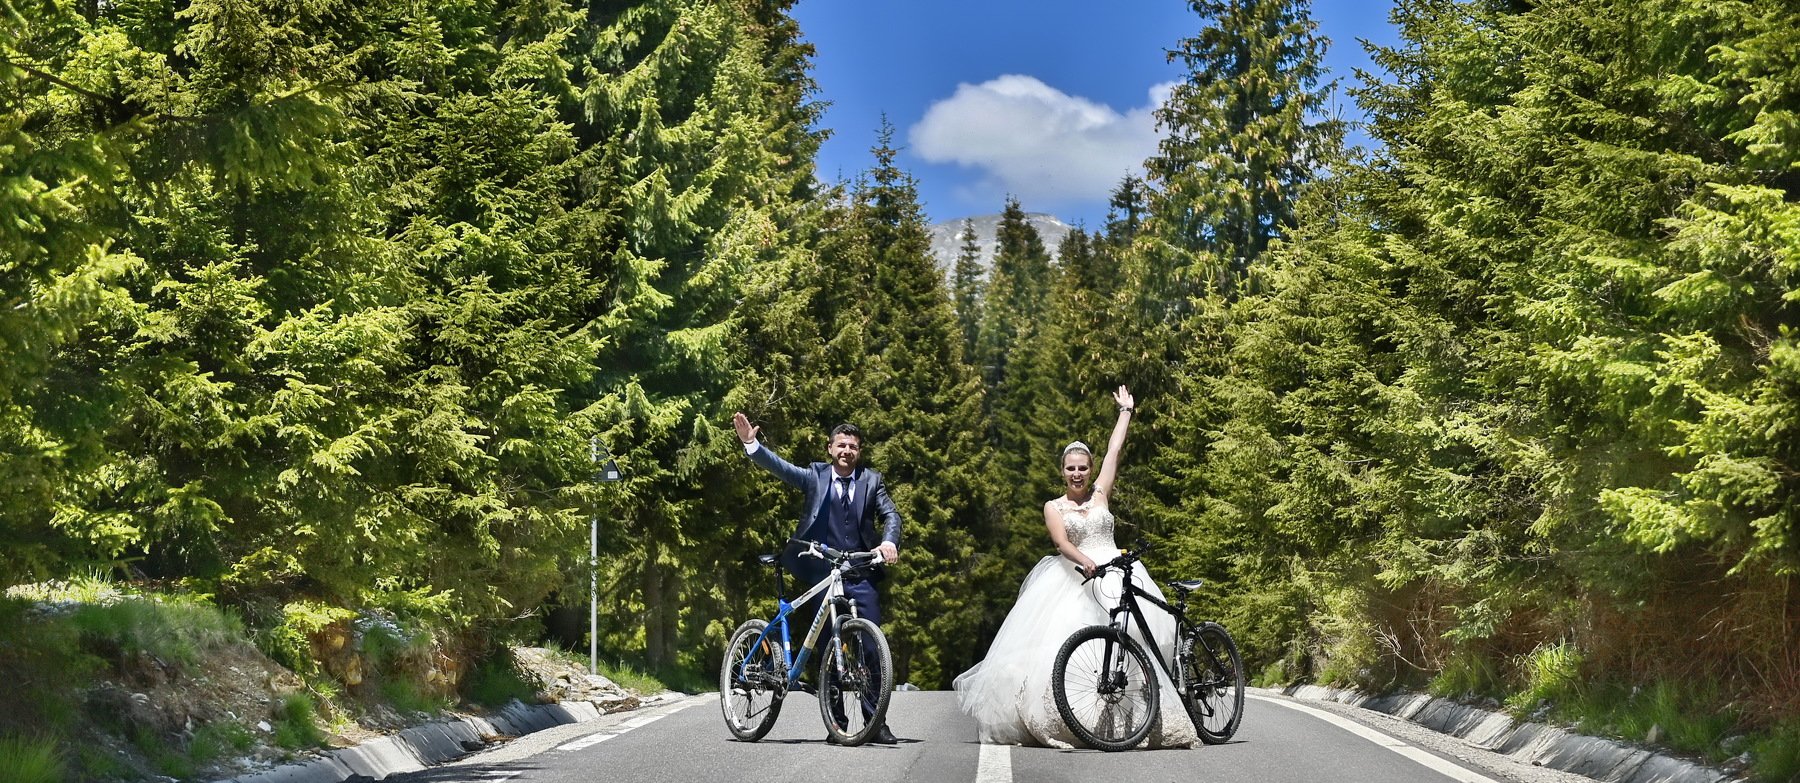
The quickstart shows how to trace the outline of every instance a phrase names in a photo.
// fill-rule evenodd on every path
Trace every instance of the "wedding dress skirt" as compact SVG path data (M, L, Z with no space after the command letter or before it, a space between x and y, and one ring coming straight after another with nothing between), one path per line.
M1054 703L1051 680L1055 656L1065 640L1079 628L1108 622L1107 609L1117 605L1123 575L1113 571L1085 585L1073 562L1059 554L1042 558L1023 581L1017 599L981 662L957 677L953 684L961 709L977 720L979 741L990 744L1018 744L1066 748L1085 745L1063 723ZM1097 564L1103 564L1121 553L1113 543L1111 513L1104 507L1090 507L1059 499L1070 541ZM1199 744L1198 736L1167 674L1152 661L1160 685L1159 720L1142 747L1192 747ZM1138 601L1166 662L1172 660L1175 626L1173 617L1154 605ZM1163 595L1139 563L1133 566L1133 582L1160 599ZM1133 623L1130 634L1151 650Z

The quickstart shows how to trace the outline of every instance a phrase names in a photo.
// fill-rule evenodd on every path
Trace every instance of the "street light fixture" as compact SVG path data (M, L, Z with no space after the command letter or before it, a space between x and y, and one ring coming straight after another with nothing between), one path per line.
M598 516L597 511L590 519L590 674L597 674L597 632ZM622 473L608 452L600 446L599 440L597 435L590 440L590 457L592 462L599 467L596 478L599 482L616 482L622 480Z

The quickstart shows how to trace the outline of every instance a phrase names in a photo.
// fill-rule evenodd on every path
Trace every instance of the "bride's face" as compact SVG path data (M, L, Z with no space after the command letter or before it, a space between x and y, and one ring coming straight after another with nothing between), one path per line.
M1078 451L1072 451L1064 457L1062 472L1066 487L1073 493L1086 492L1090 486L1091 458L1089 454Z

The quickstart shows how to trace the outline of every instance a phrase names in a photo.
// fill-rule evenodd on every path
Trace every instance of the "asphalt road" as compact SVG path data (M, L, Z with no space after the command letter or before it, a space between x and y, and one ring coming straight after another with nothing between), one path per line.
M1390 725L1378 730L1369 722L1254 689L1247 700L1243 725L1234 742L1223 746L1114 753L984 745L976 742L974 723L957 710L952 692L896 692L888 721L902 742L895 746L840 747L826 744L815 701L795 693L769 736L757 743L735 742L723 725L716 694L694 696L639 711L535 733L455 763L398 778L405 783L544 783L752 781L935 781L980 783L1090 781L1246 781L1252 783L1374 782L1389 783L1460 781L1491 783L1529 779L1506 770L1503 756L1478 761L1438 748L1424 738L1401 738L1406 731Z

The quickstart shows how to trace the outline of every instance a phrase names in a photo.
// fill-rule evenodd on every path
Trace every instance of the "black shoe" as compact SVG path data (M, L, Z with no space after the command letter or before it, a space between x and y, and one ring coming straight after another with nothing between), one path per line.
M802 680L796 684L796 688L801 691L808 694L816 695L816 688L811 682Z
M870 741L875 744L893 745L897 744L898 740L888 727L884 724L878 730L875 735Z

